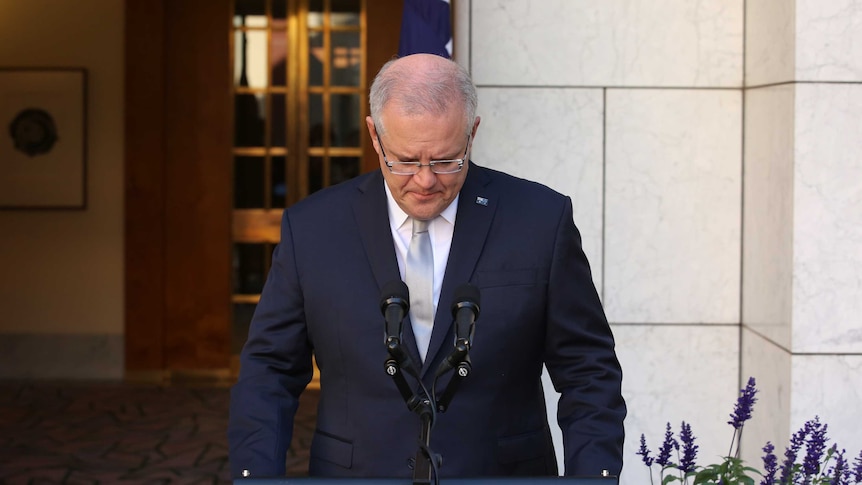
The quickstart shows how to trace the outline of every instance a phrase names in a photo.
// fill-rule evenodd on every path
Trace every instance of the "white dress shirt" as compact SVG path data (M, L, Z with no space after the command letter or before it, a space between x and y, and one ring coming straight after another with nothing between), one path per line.
M431 241L434 264L433 299L435 316L437 310L441 289L452 241L457 211L458 195L440 215L429 222L428 230ZM389 219L401 280L405 280L405 267L406 257L412 235L412 220L400 207L394 199L388 186L384 183L388 204ZM426 335L415 335L417 343L430 341L430 334L432 329L428 328ZM424 362L427 349L419 345L420 354ZM414 334L418 331L414 327Z

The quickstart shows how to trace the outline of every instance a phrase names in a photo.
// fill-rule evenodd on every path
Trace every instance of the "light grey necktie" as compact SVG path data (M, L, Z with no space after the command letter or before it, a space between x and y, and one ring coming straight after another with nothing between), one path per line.
M429 221L413 219L413 231L407 254L405 268L406 283L409 289L410 303L410 314L414 336L423 362L426 356L433 326L433 285L434 269L432 248L428 228Z

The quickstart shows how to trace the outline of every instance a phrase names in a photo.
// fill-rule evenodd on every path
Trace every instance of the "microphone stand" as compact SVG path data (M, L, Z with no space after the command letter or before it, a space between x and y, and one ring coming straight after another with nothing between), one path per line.
M413 485L430 485L433 477L435 484L439 481L438 469L442 464L442 457L430 450L430 437L436 412L445 412L462 381L471 374L472 366L469 356L472 336L472 320L478 317L478 290L471 285L463 285L456 290L456 303L453 307L453 316L456 321L456 338L453 351L441 364L436 373L431 394L425 387L419 373L413 365L401 342L400 321L403 317L403 313L390 313L388 309L393 308L387 295L398 296L407 295L407 287L399 281L393 285L392 291L385 291L381 305L386 317L385 336L385 344L389 355L384 364L385 372L392 377L409 410L419 416L421 422L419 448L415 456ZM453 368L457 370L447 385L440 400L436 402L436 386L438 379ZM412 391L404 375L404 370L417 380L418 388L416 392ZM464 308L469 308L472 315L468 322L463 322ZM470 323L470 332L465 332L462 323ZM401 310L406 313L407 307L402 306Z
M416 454L414 468L414 485L430 485L432 481L432 470L437 467L432 467L432 453L430 449L430 436L434 414L431 399L428 395L422 396L412 391L406 380L402 369L406 368L421 384L421 381L409 361L409 357L402 346L399 338L390 334L386 339L386 345L389 356L384 364L385 372L392 377L409 410L419 415L421 421L420 436L420 447ZM433 459L439 467L440 457L435 455Z
M436 380L452 368L456 370L443 393L437 403L436 408L439 412L445 412L448 408L450 402L461 383L470 373L472 369L472 365L469 356L469 342L465 339L458 339L455 344L454 350L444 361L437 373Z
M432 469L436 469L437 467L432 467L432 459L436 460L438 468L441 463L441 456L432 453L430 449L430 434L433 423L433 417L430 400L423 400L423 404L417 412L421 418L420 439L420 446L416 453L413 480L413 485L430 485L432 482Z
M430 435L435 408L440 413L447 411L450 402L461 383L470 373L472 368L468 353L469 349L469 342L465 339L458 339L452 352L441 365L435 377L434 388L439 378L453 368L457 370L447 385L440 400L434 403L435 395L432 388L431 396L423 401L423 407L418 411L422 422L422 427L420 433L420 448L416 456L416 464L414 470L414 485L427 485L431 483L432 459L437 461L434 471L442 465L442 457L433 453L430 449Z
M402 346L399 337L389 335L386 339L386 347L390 357L385 361L384 366L386 373L392 377L399 391L411 410L415 407L417 398L407 383L403 373L402 369L406 367L413 374L412 366L408 365L409 361L409 357ZM414 377L419 378L415 374Z

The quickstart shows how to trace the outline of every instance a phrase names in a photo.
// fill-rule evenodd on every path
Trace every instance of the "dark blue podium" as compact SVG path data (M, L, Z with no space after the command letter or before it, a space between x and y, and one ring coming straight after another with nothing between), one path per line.
M564 485L618 485L618 477L485 477L481 478L440 478L440 485L488 485L492 484L515 485L549 484ZM237 485L413 485L413 479L389 478L384 479L362 478L351 478L347 479L331 478L319 478L305 477L303 478L251 478L234 480Z

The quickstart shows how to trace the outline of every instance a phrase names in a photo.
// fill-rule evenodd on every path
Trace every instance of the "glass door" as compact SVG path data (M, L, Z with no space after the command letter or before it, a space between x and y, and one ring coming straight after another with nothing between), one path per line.
M234 117L232 243L232 372L238 372L238 355L246 338L250 321L264 283L274 247L279 241L282 210L313 192L360 174L362 155L368 140L362 131L367 110L366 51L366 0L235 0L231 30Z

